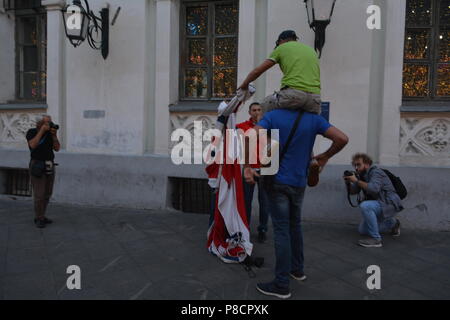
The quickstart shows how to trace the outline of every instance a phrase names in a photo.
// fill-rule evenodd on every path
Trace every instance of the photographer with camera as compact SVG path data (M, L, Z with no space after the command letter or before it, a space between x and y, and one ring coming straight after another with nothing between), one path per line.
M43 115L41 119L37 123L36 128L31 129L27 132L26 136L31 154L31 158L29 167L34 199L34 203L35 217L34 222L38 228L45 228L46 224L51 224L53 221L45 217L45 213L52 193L55 176L54 151L58 152L60 149L60 143L57 136L57 131L59 130L59 126L53 123L51 117L47 115Z
M361 153L357 153L352 158L352 164L357 172L346 171L343 177L346 183L349 194L359 194L362 190L364 194L364 200L359 205L363 219L359 227L359 234L370 236L366 239L359 240L358 244L364 247L382 247L382 238L380 233L390 232L392 236L400 236L400 221L394 217L403 209L402 202L393 185L390 179L384 170L372 165L373 161L367 154Z

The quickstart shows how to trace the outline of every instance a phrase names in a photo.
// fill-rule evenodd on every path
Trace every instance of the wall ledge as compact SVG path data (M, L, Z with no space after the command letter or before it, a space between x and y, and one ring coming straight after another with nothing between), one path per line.
M0 104L0 111L7 110L15 111L32 110L40 110L45 109L45 110L49 109L47 104L43 104L23 103L3 103L5 104Z

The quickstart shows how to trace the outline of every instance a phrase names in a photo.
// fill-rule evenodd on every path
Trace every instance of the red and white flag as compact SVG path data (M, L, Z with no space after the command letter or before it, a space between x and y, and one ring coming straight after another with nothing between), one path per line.
M255 90L251 85L248 91L241 91L232 99L230 103L222 103L219 108L219 116L224 116L228 118L224 129L233 129L232 134L224 134L221 136L225 138L223 153L224 160L221 164L213 163L206 168L211 186L217 188L214 218L214 222L208 231L208 239L207 244L209 251L226 263L236 263L243 262L252 252L253 246L250 240L250 235L245 206L242 177L242 168L238 161L239 140L236 131L236 114L240 106L254 94Z

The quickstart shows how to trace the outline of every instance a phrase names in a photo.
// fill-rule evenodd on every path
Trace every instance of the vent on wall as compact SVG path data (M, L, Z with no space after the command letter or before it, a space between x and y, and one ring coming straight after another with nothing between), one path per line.
M212 189L210 188L206 179L180 178L170 178L172 189L172 204L174 209L189 213L209 214L212 209L213 201Z
M32 197L32 190L30 181L29 172L27 169L0 169L0 194L10 195L17 196Z

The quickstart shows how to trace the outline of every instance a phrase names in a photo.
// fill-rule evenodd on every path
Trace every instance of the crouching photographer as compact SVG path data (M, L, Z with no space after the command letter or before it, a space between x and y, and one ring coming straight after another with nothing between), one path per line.
M52 194L55 175L54 151L58 152L60 149L60 144L57 135L59 126L53 123L50 116L45 115L37 121L37 128L31 129L27 132L26 136L31 154L30 167L30 173L33 192L34 202L35 218L34 222L38 228L43 228L48 224L52 223L52 220L48 219L45 214L50 198Z
M394 217L403 209L401 200L389 176L384 170L372 165L373 161L367 154L361 153L357 153L352 158L352 164L357 172L346 171L343 177L347 185L349 194L359 194L362 190L364 195L364 200L360 202L359 206L361 210L362 217L362 221L359 227L359 233L368 236L368 239L359 240L358 244L364 247L382 247L382 238L380 233L389 233L393 236L400 236L400 221Z

